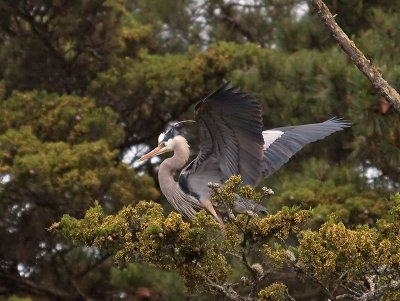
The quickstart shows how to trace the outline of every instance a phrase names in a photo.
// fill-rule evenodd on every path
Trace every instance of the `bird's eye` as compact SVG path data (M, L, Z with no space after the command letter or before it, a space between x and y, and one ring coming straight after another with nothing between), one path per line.
M166 143L164 142L162 142L158 145L161 147L165 147L166 145Z

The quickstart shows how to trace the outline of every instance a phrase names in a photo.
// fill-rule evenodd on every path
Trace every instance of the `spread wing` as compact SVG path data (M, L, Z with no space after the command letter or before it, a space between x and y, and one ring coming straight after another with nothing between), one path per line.
M240 91L236 88L232 88L230 84L226 84L195 105L195 117L200 149L198 156L182 171L179 180L182 189L191 194L201 199L209 198L208 182L214 182L221 183L231 176L240 174L244 183L254 185L260 180L263 169L263 148L264 142L262 134L262 115L260 103L253 97Z
M292 156L306 145L317 140L322 139L331 134L337 131L344 130L342 129L351 125L347 122L336 118L331 119L321 123L311 124L296 126L283 127L265 131L262 132L264 140L264 158L266 165L262 173L263 178L268 177L276 171L292 157Z

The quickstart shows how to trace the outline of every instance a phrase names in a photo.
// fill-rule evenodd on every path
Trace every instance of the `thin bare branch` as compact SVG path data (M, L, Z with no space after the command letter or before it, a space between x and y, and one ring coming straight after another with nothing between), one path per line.
M45 297L53 300L57 299L72 300L79 300L80 297L47 285L42 285L34 282L28 279L25 279L16 275L0 274L0 284L6 287L11 285L17 288L19 292L26 292L32 295L41 297Z
M252 298L248 298L240 296L232 287L227 284L221 285L218 284L213 281L208 277L204 274L203 277L210 287L224 296L227 300L236 301L254 301L254 299Z
M93 299L87 296L83 291L78 284L76 280L72 280L71 283L80 296L84 301L93 301Z
M400 112L400 94L393 88L392 88L382 76L374 64L369 60L365 56L356 46L353 41L349 39L349 38L340 27L335 20L335 16L333 16L328 8L322 0L311 0L312 5L332 35L349 57L362 73L366 76L378 93L391 103L396 110Z

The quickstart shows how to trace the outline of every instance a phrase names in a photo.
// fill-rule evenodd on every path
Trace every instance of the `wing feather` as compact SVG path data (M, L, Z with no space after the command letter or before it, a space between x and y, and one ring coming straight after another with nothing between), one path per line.
M200 151L195 161L183 170L180 177L184 177L189 189L194 190L202 199L209 198L209 190L207 183L212 181L221 183L233 175L240 174L245 184L255 185L260 179L263 168L263 150L264 140L262 136L262 121L261 106L257 99L234 88L227 83L195 105L195 117L199 140Z
M276 171L292 157L296 153L306 145L315 141L320 140L333 133L342 130L350 125L349 123L340 119L333 118L322 123L310 124L277 128L263 132L264 142L264 158L266 165L266 167L262 173L263 177L267 177L271 175Z
M195 118L199 141L199 155L181 172L179 181L185 189L200 199L208 199L210 193L207 183L212 182L221 183L233 175L240 174L244 183L254 186L263 178L270 176L291 158L297 152L309 143L319 140L350 125L348 122L334 118L321 123L277 128L262 132L262 120L260 103L253 97L240 91L236 88L232 88L228 83L196 104L195 109Z

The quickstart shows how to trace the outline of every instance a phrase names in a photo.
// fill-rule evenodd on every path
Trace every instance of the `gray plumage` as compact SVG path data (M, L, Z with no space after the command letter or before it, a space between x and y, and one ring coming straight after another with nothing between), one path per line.
M349 123L335 118L333 118L324 122L320 123L302 125L277 128L262 132L265 141L264 150L264 157L265 165L262 172L262 178L269 177L291 158L292 156L306 145L315 141L320 140L333 133L349 126ZM270 133L275 133L274 137L271 137Z
M158 176L161 190L173 207L184 215L191 219L200 208L205 208L222 224L221 218L216 212L210 200L210 190L208 183L222 183L233 175L241 175L244 184L255 186L264 178L269 176L277 170L285 163L298 151L307 144L325 137L348 126L348 123L338 119L331 119L321 123L296 126L282 127L262 132L262 115L261 106L257 99L226 84L195 105L195 123L199 139L199 155L183 169L189 157L189 147L185 138L179 135L174 127L159 137L159 146L138 160L144 160L152 156L168 151L174 151L174 155L161 163ZM265 213L266 209L255 202L238 197L234 205L234 211L241 213L258 212ZM179 177L178 184L174 179L174 173L183 168Z
M189 156L189 147L186 140L180 136L175 136L175 142L174 154L172 157L168 158L161 163L158 174L159 181L161 190L167 199L175 209L187 217L191 218L196 212L202 208L198 198L195 197L182 190L181 186L174 180L174 174L179 170L184 167L188 160Z

